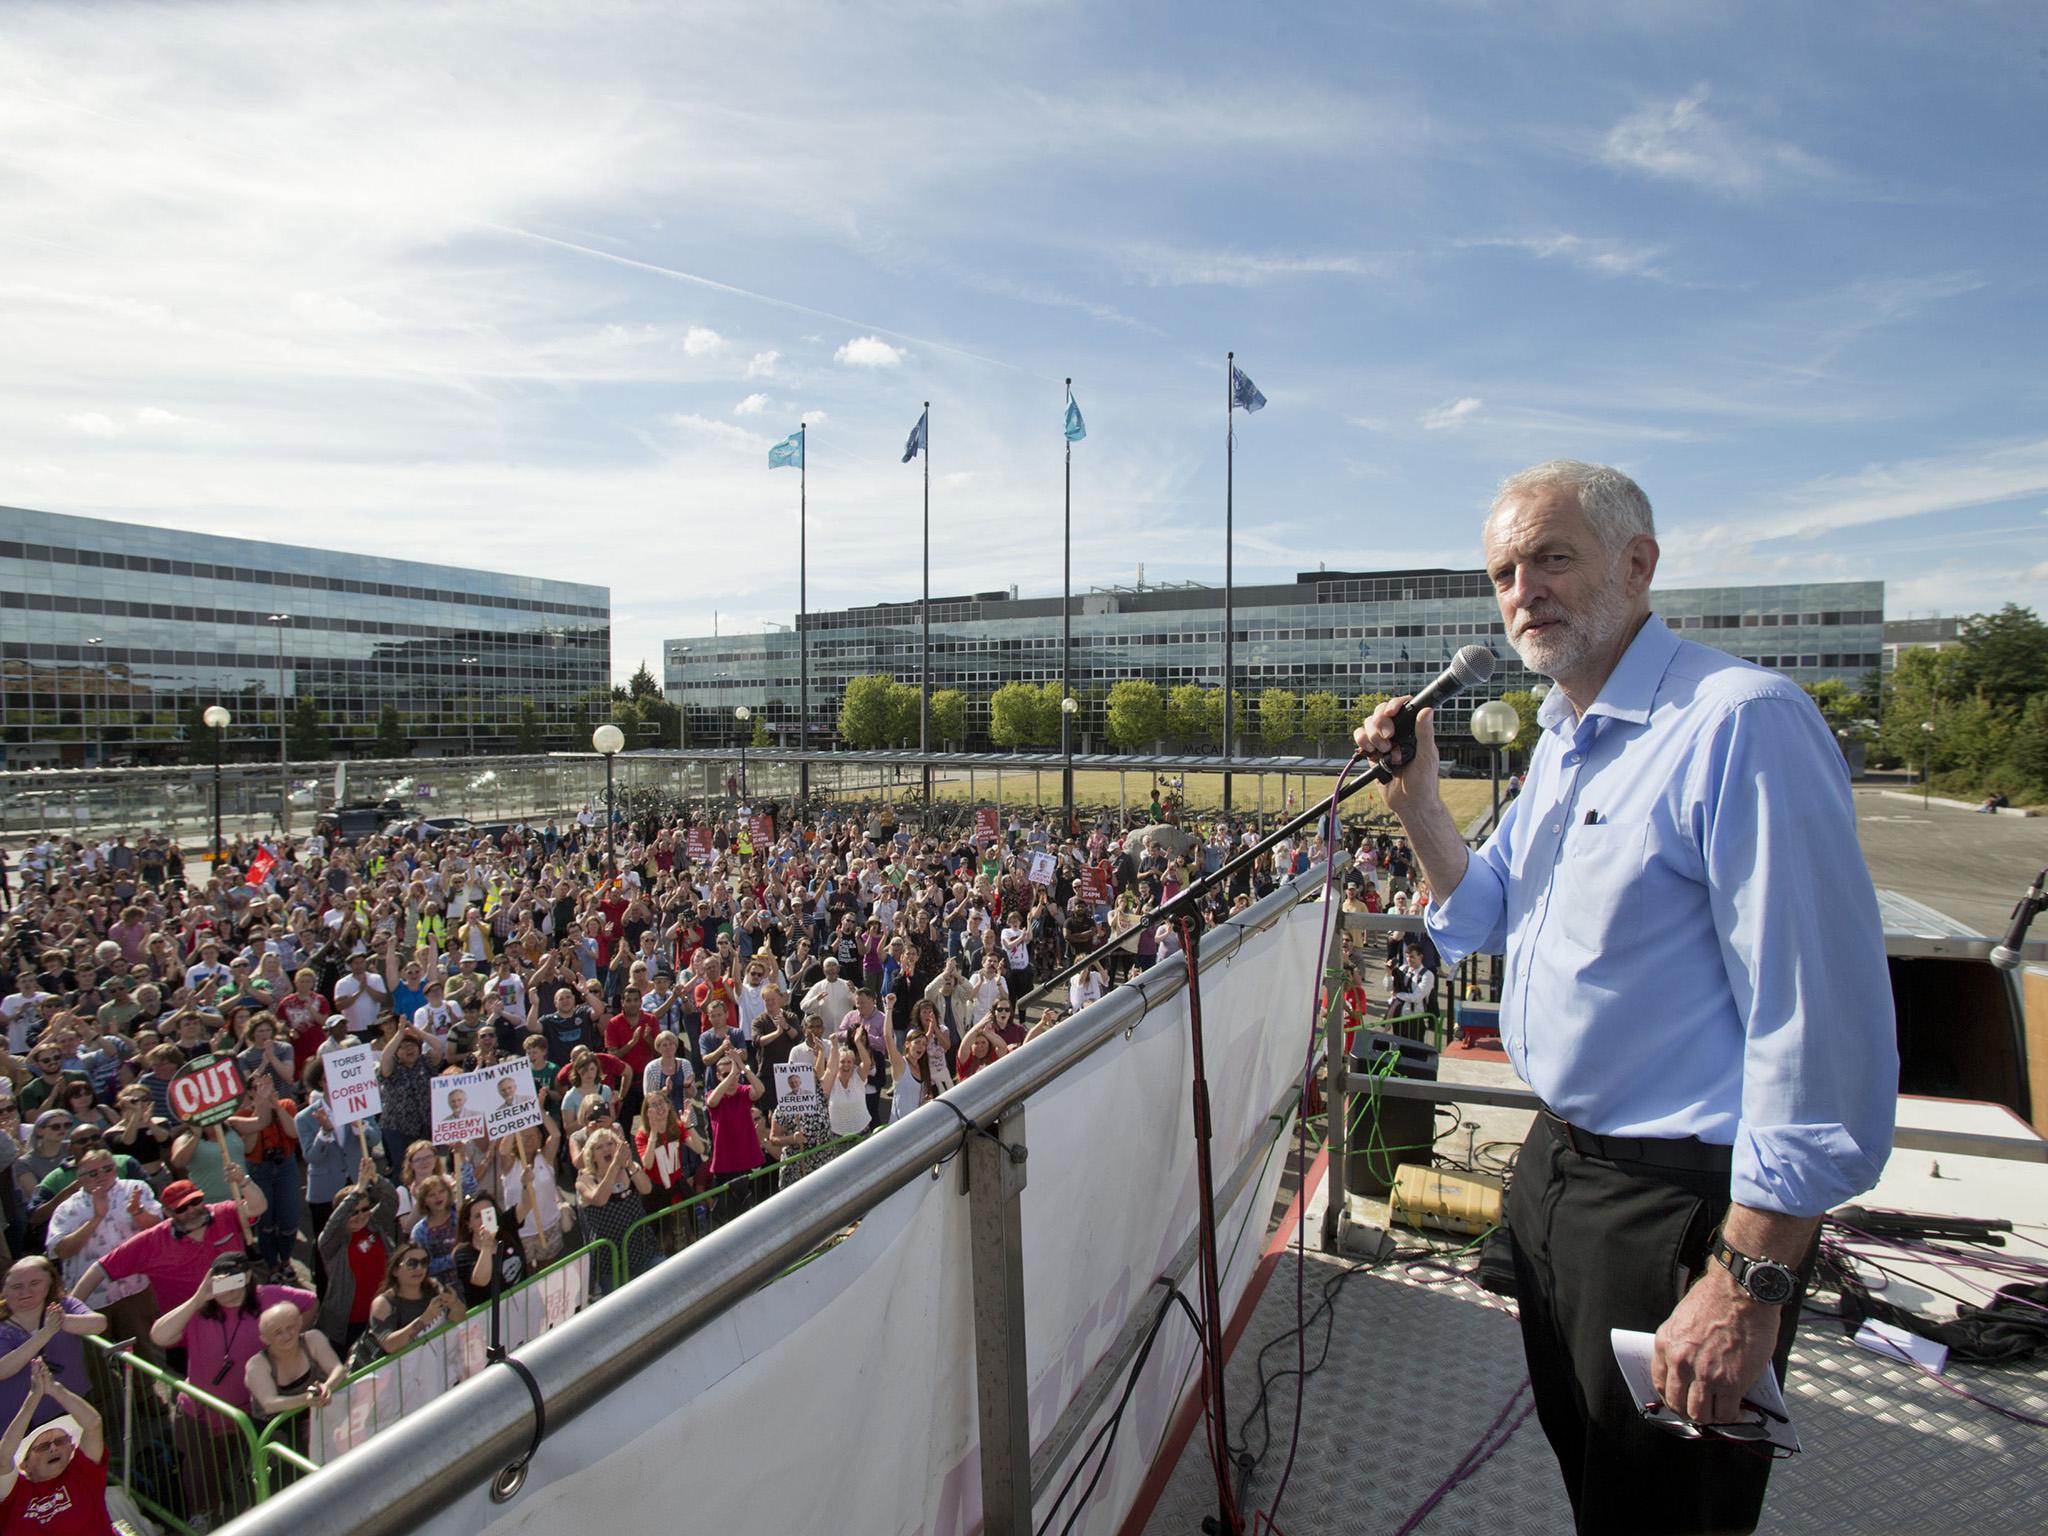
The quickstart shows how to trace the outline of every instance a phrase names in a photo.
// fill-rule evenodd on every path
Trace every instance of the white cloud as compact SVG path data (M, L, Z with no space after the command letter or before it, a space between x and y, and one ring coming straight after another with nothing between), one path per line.
M1465 396L1426 411L1420 416L1420 424L1425 430L1439 431L1453 428L1472 416L1482 408L1483 402L1480 397Z
M137 424L143 426L171 426L185 422L186 418L167 410L152 406L146 406L137 410L135 417Z
M1129 246L1115 253L1117 260L1131 278L1152 286L1208 286L1255 287L1286 278L1332 275L1365 278L1386 275L1393 259L1383 254L1323 253L1258 253L1192 250L1158 246Z
M769 379L777 377L777 369L781 355L778 351L768 350L755 353L743 372L746 380Z
M1728 122L1707 110L1708 87L1701 85L1673 102L1647 106L1611 127L1602 146L1602 160L1616 169L1696 184L1724 194L1752 195L1777 182L1825 180L1839 174L1826 162L1786 141L1771 139Z
M724 339L713 329L692 324L687 330L683 340L683 349L688 356L700 356L716 350L724 344Z
M834 360L845 365L875 368L898 367L906 354L905 349L892 345L873 334L849 340L838 348L834 355Z
M748 394L732 408L735 415L745 416L759 414L767 408L770 402L768 395L761 393Z
M1667 275L1660 264L1665 253L1660 247L1565 233L1554 233L1549 235L1470 238L1454 242L1461 249L1495 248L1519 251L1539 260L1561 260L1574 267L1598 276L1664 279Z
M88 436L104 438L111 438L122 434L123 428L106 414L99 412L82 412L59 417L61 422L75 431Z
M669 418L674 424L687 432L727 448L766 451L771 444L771 439L738 426L694 413L677 413Z

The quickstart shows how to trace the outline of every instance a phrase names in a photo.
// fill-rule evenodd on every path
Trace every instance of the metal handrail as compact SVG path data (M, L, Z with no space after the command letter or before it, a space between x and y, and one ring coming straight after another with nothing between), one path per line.
M1137 1025L1153 1008L1178 995L1187 985L1187 966L1177 957L1118 987L1061 1025L1001 1058L891 1127L861 1144L516 1352L544 1403L551 1431L593 1408L612 1391L845 1226L958 1150L969 1134L949 1106L983 1129ZM528 1450L535 1422L527 1383L510 1369L487 1369L314 1476L283 1490L232 1525L233 1536L297 1536L345 1528L356 1536L403 1536L467 1491L487 1484ZM1197 969L1222 964L1247 941L1323 888L1324 868L1318 865L1202 937Z

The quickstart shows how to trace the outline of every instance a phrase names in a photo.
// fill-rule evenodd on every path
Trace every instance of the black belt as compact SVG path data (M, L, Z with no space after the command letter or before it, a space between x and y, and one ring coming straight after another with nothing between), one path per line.
M1576 1127L1547 1108L1540 1112L1555 1136L1580 1156L1688 1172L1725 1173L1732 1169L1732 1146L1702 1142L1698 1137L1670 1138L1642 1138L1598 1135Z

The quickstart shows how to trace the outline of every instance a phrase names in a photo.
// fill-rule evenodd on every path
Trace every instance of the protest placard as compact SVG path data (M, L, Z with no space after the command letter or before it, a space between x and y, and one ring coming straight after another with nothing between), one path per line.
M709 862L713 852L713 837L711 829L706 826L691 827L686 835L685 848L687 858L693 863Z
M820 1103L812 1066L803 1063L789 1064L785 1063L773 1066L778 1108L787 1107L794 1113L805 1113L817 1108Z
M236 1113L244 1082L233 1058L207 1055L191 1061L173 1077L168 1092L170 1106L179 1120L201 1127L215 1125Z
M1109 900L1109 883L1107 875L1099 868L1090 867L1083 870L1078 878L1078 891L1082 901L1093 906L1104 906Z
M992 807L978 808L975 814L974 841L979 842L996 841L1000 838L998 812Z
M493 1140L542 1123L531 1069L522 1057L467 1073L438 1076L431 1080L432 1139L438 1146L487 1136Z
M324 1053L321 1057L330 1121L338 1129L382 1113L381 1091L376 1078L376 1052L368 1043L360 1043Z
M1032 855L1028 876L1029 882L1048 888L1053 884L1056 866L1056 858L1051 852L1039 852Z

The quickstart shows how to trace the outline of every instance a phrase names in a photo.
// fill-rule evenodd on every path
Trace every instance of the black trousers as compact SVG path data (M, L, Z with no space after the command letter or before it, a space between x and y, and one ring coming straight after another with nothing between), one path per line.
M1508 1201L1522 1333L1538 1416L1557 1458L1581 1536L1750 1533L1759 1519L1771 1464L1761 1448L1710 1439L1687 1440L1640 1418L1612 1353L1610 1329L1657 1332L1707 1261L1708 1244L1730 1203L1728 1174L1678 1171L1580 1156L1539 1114L1520 1153ZM1798 1320L1798 1301L1785 1306L1774 1363L1782 1384Z

